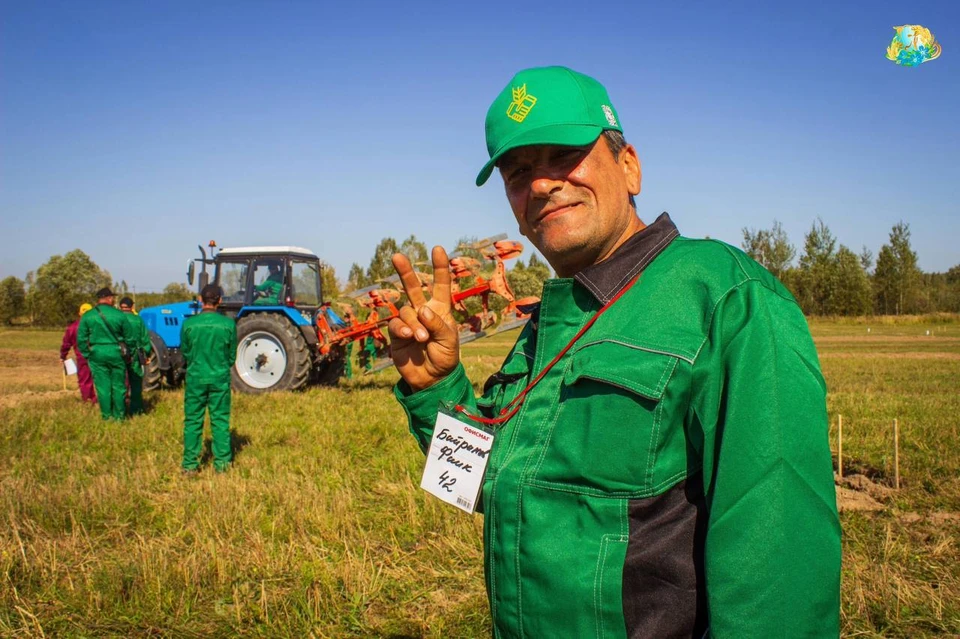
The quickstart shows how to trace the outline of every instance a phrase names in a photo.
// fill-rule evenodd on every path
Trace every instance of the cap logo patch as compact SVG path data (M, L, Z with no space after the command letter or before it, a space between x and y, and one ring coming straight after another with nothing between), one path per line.
M512 87L512 94L513 100L509 105L505 115L517 122L522 122L537 102L537 98L527 93L526 88L526 83L520 87Z
M618 126L616 118L610 106L605 104L600 106L601 107L608 122L611 126L616 127Z

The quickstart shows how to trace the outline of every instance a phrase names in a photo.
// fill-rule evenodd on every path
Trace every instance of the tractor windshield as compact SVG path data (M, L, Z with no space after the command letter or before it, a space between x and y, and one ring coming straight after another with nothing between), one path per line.
M320 305L320 274L316 262L292 261L291 297L295 306L310 306L315 307Z

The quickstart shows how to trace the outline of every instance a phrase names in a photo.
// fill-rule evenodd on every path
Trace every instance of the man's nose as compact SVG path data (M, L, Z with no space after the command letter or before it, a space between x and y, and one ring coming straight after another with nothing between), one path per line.
M531 192L536 197L547 197L551 194L560 190L563 188L563 180L555 175L550 174L547 172L541 172L533 178L531 182Z

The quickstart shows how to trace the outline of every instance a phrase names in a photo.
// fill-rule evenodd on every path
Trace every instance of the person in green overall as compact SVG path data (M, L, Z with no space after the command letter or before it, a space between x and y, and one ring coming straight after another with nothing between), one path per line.
M282 267L280 262L272 261L268 263L269 274L266 279L261 283L254 287L254 305L275 305L279 304L279 297L283 288Z
M127 369L127 384L129 393L127 407L127 416L143 414L143 407L142 388L144 372L140 359L140 353L144 355L145 361L151 357L152 348L147 327L135 310L133 300L129 297L123 297L119 303L119 307L130 327L134 339L129 345L131 349L132 357Z
M237 342L235 321L217 312L222 296L222 290L216 284L209 284L201 290L202 313L185 319L181 331L181 352L186 364L184 408L184 446L182 469L185 474L198 473L205 414L209 408L212 439L213 464L215 472L226 472L232 461L230 433L231 390L231 369L236 360Z
M126 393L125 383L127 366L121 354L120 341L129 347L135 344L136 339L123 313L113 307L114 293L108 288L102 288L97 293L98 303L93 309L82 315L78 326L77 343L82 355L89 363L97 397L103 419L122 421L126 415L125 401Z
M419 446L427 451L442 402L453 406L459 420L494 433L478 500L484 519L484 569L495 637L699 638L837 637L839 633L841 546L826 410L826 387L808 325L793 295L768 271L737 248L715 240L683 237L666 212L648 225L640 219L634 197L641 191L641 168L636 149L625 141L618 114L604 86L594 79L562 66L522 70L503 88L488 110L485 126L489 159L475 180L479 187L497 169L519 229L546 258L558 276L545 282L540 303L501 366L476 397L459 356L458 332L452 312L450 263L442 247L433 248L434 288L428 301L409 260L399 253L392 258L410 301L389 324L392 356L401 378L394 390Z

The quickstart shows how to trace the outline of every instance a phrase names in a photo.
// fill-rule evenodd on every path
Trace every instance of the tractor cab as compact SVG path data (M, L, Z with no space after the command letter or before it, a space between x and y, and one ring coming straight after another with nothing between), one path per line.
M252 312L271 310L295 311L309 323L321 303L321 279L319 258L307 249L285 246L281 247L259 247L225 248L219 251L213 260L214 273L213 281L221 286L223 293L221 311L234 317Z

